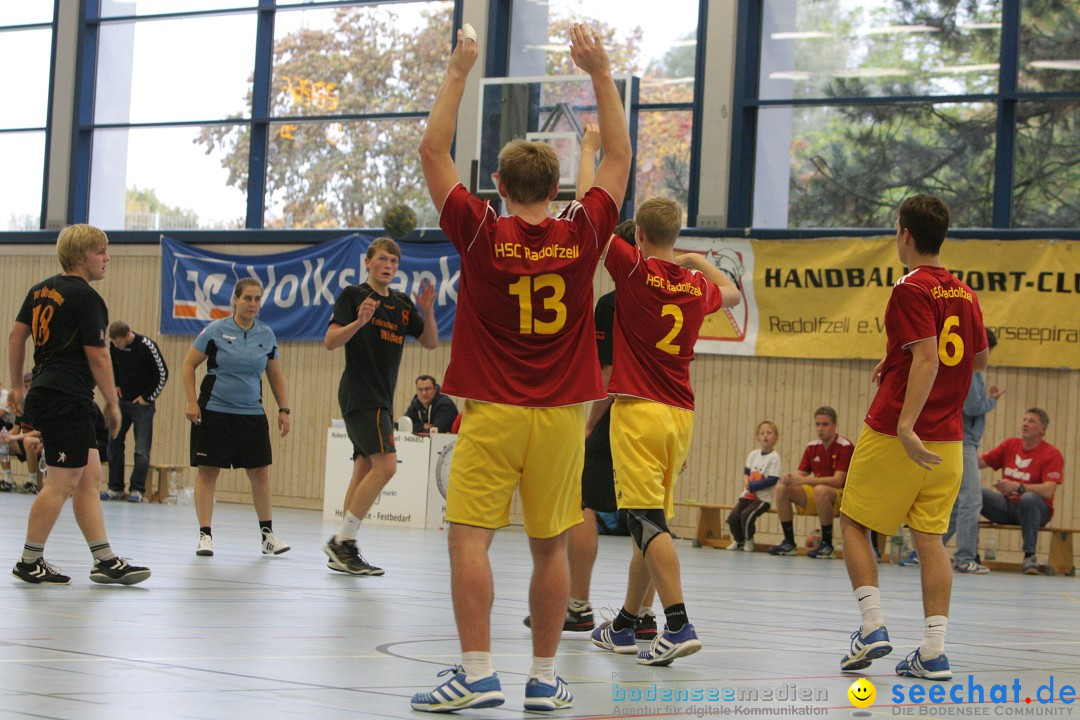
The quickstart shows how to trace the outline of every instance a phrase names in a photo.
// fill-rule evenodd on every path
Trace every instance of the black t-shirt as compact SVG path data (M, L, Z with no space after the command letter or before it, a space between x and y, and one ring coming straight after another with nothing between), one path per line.
M597 301L594 313L594 317L598 355L601 366L609 366L613 364L613 330L615 311L615 292L613 291L600 297Z
M382 300L371 319L345 344L346 364L339 386L339 403L343 414L358 410L383 407L392 410L392 403L403 347L405 335L417 337L424 331L424 318L407 295L391 289L388 296L378 295L368 283L346 287L336 300L331 322L344 326L356 320L358 307L371 295Z
M32 286L15 320L30 326L34 349L34 364L32 388L45 388L93 400L95 383L83 346L105 347L108 316L106 304L99 294L81 276L57 275Z

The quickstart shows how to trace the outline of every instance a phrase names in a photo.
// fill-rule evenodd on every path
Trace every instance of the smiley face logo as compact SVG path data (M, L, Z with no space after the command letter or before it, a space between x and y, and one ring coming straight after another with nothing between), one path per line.
M876 698L876 688L872 683L864 678L861 678L852 683L848 690L848 697L853 706L860 708L866 708L873 704Z

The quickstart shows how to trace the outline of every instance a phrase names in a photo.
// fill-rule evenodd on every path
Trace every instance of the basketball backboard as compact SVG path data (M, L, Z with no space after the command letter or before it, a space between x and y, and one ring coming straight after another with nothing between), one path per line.
M498 199L497 187L493 175L498 171L498 153L507 142L516 139L545 142L554 148L560 159L560 190L557 200L573 200L580 157L580 143L586 123L595 123L597 118L595 98L590 79L587 75L566 76L490 78L481 80L476 158L470 182L470 191L481 197ZM631 143L636 148L636 115L632 110L636 103L637 79L630 75L615 75L615 81L630 130ZM633 172L627 197L632 198Z

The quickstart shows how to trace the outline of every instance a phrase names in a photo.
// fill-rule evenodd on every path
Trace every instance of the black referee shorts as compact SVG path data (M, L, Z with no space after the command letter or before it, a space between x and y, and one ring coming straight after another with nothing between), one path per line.
M254 415L225 413L202 409L201 413L202 419L201 424L191 424L190 459L192 467L205 466L223 468L242 468L249 469L272 465L272 452L269 434L269 425L265 414Z

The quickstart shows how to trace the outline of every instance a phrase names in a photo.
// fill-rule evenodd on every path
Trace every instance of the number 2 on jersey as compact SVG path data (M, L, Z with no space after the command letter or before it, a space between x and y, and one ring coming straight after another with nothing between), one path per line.
M683 326L684 320L681 310L677 305L671 304L666 304L662 306L661 317L673 316L674 320L673 326L670 331L663 339L656 343L657 348L667 353L674 355L678 355L681 350L680 346L673 343L673 340L677 337Z
M964 355L964 343L962 337L951 330L959 326L959 316L953 315L946 318L939 338L938 355L941 363L947 366L955 366L961 361Z
M557 333L564 327L567 317L567 307L562 301L565 294L565 282L561 275L553 274L544 274L536 276L523 276L509 286L509 293L518 298L519 308L519 330L521 334L533 334L548 335ZM555 312L555 319L550 321L536 319L533 315L533 295L550 288L551 293L542 298L542 309Z

